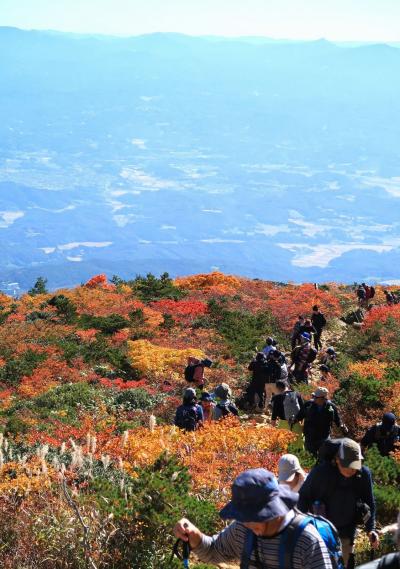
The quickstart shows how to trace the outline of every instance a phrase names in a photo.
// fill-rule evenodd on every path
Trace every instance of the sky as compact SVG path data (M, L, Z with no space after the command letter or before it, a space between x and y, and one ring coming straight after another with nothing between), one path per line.
M82 33L96 33L114 35L136 35L155 32L179 32L191 35L249 36L263 36L282 39L315 39L324 38L334 41L359 41L392 42L400 41L400 0L0 0L0 25L17 27L25 29L46 29Z

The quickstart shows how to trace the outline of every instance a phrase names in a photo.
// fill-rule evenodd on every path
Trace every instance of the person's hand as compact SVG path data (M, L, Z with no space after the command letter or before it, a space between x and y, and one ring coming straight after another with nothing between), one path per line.
M190 547L193 549L197 547L201 543L202 532L193 524L186 518L183 518L175 524L173 531L175 536L185 542L189 542Z
M368 537L372 548L377 549L379 546L380 540L379 535L376 531L372 531L368 533Z
M346 436L349 432L349 431L348 427L344 424L342 424L341 427L342 433Z

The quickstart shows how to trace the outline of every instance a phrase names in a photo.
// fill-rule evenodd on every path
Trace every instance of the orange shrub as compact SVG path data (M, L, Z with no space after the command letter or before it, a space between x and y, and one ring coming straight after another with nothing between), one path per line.
M186 365L188 357L193 356L201 359L206 356L201 350L195 349L181 349L183 350L161 347L153 344L147 340L128 341L128 356L133 367L144 374L150 373L157 375L180 370Z

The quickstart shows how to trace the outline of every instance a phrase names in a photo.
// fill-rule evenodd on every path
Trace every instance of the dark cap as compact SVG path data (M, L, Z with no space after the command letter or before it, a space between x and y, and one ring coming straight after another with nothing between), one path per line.
M393 427L396 421L396 417L394 413L388 412L389 413L385 413L382 418L382 425L385 427L389 428Z
M287 486L279 485L274 475L266 469L259 468L245 471L236 478L232 486L232 499L220 512L221 519L234 519L244 523L249 522L261 522L270 520L284 515L294 507L298 499L298 494L291 491Z

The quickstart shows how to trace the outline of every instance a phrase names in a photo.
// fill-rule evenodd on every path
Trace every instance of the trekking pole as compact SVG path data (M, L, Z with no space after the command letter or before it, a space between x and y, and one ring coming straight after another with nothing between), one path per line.
M188 541L184 541L178 538L174 545L171 557L171 563L175 555L179 560L182 560L184 569L189 569L190 565L189 566L190 560L189 562L190 556L190 545ZM178 550L182 543L182 553ZM188 527L185 522L184 527L186 528Z

